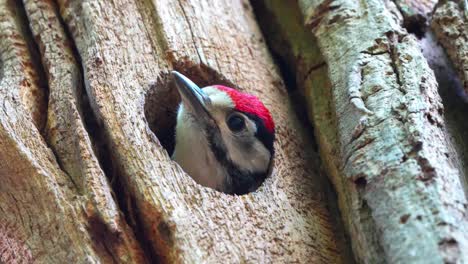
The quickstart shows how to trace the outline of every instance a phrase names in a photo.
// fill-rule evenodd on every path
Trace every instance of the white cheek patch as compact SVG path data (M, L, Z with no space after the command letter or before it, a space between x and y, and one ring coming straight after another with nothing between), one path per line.
M225 168L220 165L209 147L209 143L201 127L195 118L185 111L182 103L178 110L176 130L176 144L172 158L198 183L204 186L219 190L223 188L227 174Z
M253 139L247 147L244 142L236 138L230 137L224 137L226 146L228 150L230 160L239 168L240 168L244 171L251 173L259 173L267 171L270 163L271 154L263 145L259 140Z

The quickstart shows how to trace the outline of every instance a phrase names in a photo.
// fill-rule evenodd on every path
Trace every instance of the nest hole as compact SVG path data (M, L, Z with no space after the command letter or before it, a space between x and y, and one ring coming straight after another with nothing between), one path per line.
M172 156L175 146L175 132L177 113L180 102L180 96L177 90L175 82L170 71L161 74L159 78L150 86L146 95L144 109L146 119L149 127L156 136L169 155ZM217 84L236 88L238 87L214 70L206 66L194 65L184 63L175 65L174 69L187 77L200 87L204 87ZM273 159L269 171L267 174L267 179L271 174L274 159Z

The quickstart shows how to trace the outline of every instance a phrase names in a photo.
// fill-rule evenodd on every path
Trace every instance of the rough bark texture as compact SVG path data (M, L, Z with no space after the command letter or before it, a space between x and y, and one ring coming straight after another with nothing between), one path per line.
M9 226L3 223L0 226L0 263L32 263L32 256L31 252L27 246L25 245L24 241L15 235L16 231L13 226Z
M55 14L55 8L48 2L27 1L23 7L14 1L0 1L0 9L2 78L0 83L2 112L0 116L1 120L0 153L0 174L2 183L0 187L0 223L11 228L5 230L19 241L15 243L28 247L35 262L95 262L99 260L125 262L143 262L143 256L131 233L122 220L111 197L107 183L91 150L90 144L83 127L76 106L79 72L72 58L70 48L63 30ZM44 69L39 61L36 48L30 34L24 12L26 7L34 35L40 47ZM47 71L48 95L45 80L41 80L43 70ZM46 141L40 134L43 127L45 131ZM47 94L49 105L46 111ZM47 125L43 125L47 114ZM5 252L16 250L5 248ZM23 256L28 259L28 253Z
M393 0L397 5L401 11L402 14L404 15L405 19L413 15L419 14L425 16L426 16L431 13L434 7L437 3L439 1L435 0Z
M27 262L32 258L39 263L109 263L116 262L143 263L149 261L196 263L229 263L302 262L340 263L349 258L349 251L335 213L329 209L334 203L327 200L326 179L321 176L309 135L298 121L292 108L282 81L261 37L248 1L136 1L128 0L100 1L24 1L24 6L12 0L0 0L0 162L0 261L6 261L18 254L17 260ZM271 175L257 192L243 196L232 196L199 186L172 161L158 139L169 149L176 103L179 99L168 74L174 68L184 73L202 85L217 83L229 85L258 95L272 111L277 127L275 164Z
M463 83L465 91L468 92L468 8L466 0L448 0L440 2L434 12L431 26L435 33L438 40L446 50Z
M398 18L402 15L393 15L382 1L301 1L296 9L279 1L254 1L258 17L268 16L277 23L262 23L273 47L287 68L293 68L293 79L306 98L310 115L315 124L315 129L322 156L338 194L340 207L358 263L464 263L468 261L467 201L464 192L457 153L453 150L447 136L443 116L443 106L437 91L437 83L414 37L401 28ZM289 17L297 17L293 23Z

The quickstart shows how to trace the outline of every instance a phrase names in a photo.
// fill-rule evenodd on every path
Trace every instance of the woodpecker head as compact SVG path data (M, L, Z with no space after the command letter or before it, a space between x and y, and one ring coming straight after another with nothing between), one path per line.
M275 134L274 123L269 111L257 97L220 85L209 86L201 89L188 78L177 72L173 71L176 85L181 97L181 103L179 107L177 116L175 148L173 157L187 173L199 183L226 193L237 194L244 194L257 189L266 177L270 167L274 151L273 145Z

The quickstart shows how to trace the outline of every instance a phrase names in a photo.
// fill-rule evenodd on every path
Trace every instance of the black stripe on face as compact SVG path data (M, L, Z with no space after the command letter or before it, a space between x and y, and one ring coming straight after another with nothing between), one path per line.
M272 132L272 133L267 130L263 120L261 119L257 116L247 113L242 113L249 117L256 125L257 129L257 131L255 135L259 141L263 143L263 144L269 151L271 155L273 158L274 150L275 131Z
M229 175L229 177L225 179L224 188L223 192L231 194L235 194L240 195L248 193L258 188L267 176L267 172L256 173L252 173L241 170L228 158L227 153L227 149L221 136L221 133L217 125L216 128L210 127L205 127L205 132L212 151L214 155L220 164L225 167ZM271 157L270 160L271 163Z

